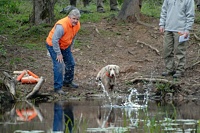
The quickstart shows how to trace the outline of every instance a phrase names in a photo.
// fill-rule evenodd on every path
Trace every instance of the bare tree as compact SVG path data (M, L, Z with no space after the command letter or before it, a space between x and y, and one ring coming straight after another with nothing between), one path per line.
M53 23L54 19L54 6L57 0L33 0L33 10L32 14L30 18L30 20L33 24L38 25L42 23L49 23L49 24Z
M139 16L140 12L140 11L142 0L124 0L122 7L117 17L119 20L123 20L126 21L124 20L132 21L136 21Z

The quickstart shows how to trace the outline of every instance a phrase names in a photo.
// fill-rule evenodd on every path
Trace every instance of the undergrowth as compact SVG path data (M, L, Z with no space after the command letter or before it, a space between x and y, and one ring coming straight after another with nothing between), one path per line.
M13 44L17 44L15 43L21 44L29 42L32 43L38 43L45 42L45 38L47 37L49 31L52 27L54 25L43 24L35 26L29 23L30 17L32 12L32 8L33 6L31 1L23 0L1 0L0 3L0 55L5 55L6 51L3 46L6 43L3 43L4 39L2 39L2 36L6 36L10 43ZM117 13L115 12L110 12L109 9L109 1L105 1L104 8L105 6L106 13L97 13L96 10L96 1L92 0L88 6L87 7L83 7L83 5L81 1L77 2L77 7L82 10L86 10L92 12L87 14L82 14L81 19L80 18L81 23L97 23L103 19L108 18L108 22L109 20L109 16L115 15L116 17ZM143 3L141 11L142 14L153 17L157 19L159 19L162 2L164 0L143 0ZM61 14L60 11L65 7L69 5L69 1L59 0L55 5L54 12L55 16L55 20L57 20L67 15L65 14ZM200 16L199 12L197 12L195 22L198 23L200 22ZM123 0L118 0L119 5L119 9L122 4ZM83 30L85 29L81 29L80 34L82 33L86 33L88 32Z

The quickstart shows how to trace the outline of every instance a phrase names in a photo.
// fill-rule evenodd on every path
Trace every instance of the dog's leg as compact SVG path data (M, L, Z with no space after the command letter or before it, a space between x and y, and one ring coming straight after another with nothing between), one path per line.
M110 85L110 88L109 88L112 92L114 89L114 85Z

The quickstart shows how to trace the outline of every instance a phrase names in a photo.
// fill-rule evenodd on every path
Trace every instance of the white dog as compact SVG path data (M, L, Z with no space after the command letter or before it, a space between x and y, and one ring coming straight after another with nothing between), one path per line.
M111 90L111 92L114 88L116 80L116 76L118 76L120 68L119 66L115 65L108 65L104 67L98 72L96 79L96 83L97 82L101 81L104 86L106 90Z

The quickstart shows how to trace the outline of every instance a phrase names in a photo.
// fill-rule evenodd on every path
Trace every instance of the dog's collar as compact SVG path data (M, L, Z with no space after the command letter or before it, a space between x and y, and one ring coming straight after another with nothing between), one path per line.
M110 76L109 72L106 72L106 76L110 78L113 78L115 76Z

